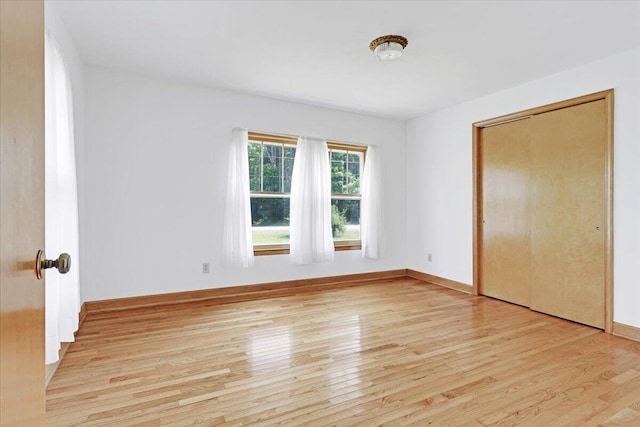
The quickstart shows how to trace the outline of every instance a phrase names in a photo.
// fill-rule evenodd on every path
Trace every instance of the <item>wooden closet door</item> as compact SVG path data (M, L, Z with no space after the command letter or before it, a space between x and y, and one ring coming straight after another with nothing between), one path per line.
M531 246L531 309L600 328L604 328L605 292L605 207L607 119L606 104L603 99L534 116L531 120L532 177Z
M480 292L485 295L529 307L530 295L530 173L531 166L530 135L530 119L523 119L482 129L480 152L482 168L481 183L481 233L482 245L480 263Z

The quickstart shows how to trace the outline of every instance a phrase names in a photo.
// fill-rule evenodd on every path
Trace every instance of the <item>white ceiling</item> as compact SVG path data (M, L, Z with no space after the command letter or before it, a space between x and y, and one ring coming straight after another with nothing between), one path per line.
M640 1L276 1L74 1L53 1L50 5L64 21L86 63L182 80L247 93L400 119L406 119L494 92L640 46ZM409 44L400 60L387 63L378 62L367 47L371 40L384 34L400 34L408 38Z

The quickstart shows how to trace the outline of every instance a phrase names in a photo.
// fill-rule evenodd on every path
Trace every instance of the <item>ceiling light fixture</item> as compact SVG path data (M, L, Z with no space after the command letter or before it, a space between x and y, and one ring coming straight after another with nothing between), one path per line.
M380 61L390 61L399 58L403 53L403 49L407 47L408 41L405 37L398 35L385 35L387 36L382 36L375 39L370 43L369 47Z

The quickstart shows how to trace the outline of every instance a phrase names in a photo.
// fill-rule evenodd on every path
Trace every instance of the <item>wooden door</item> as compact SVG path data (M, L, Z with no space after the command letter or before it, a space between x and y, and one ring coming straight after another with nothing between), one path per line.
M480 122L474 124L474 206L474 292L529 306L538 311L611 331L613 324L612 186L613 166L613 90L608 90ZM529 292L517 287L527 282L525 271L529 272ZM529 192L520 189L519 180L528 181ZM529 256L523 237L528 233ZM529 168L517 174L512 168ZM522 140L522 146L511 141ZM520 243L514 236L522 236ZM517 289L504 289L514 285ZM511 215L519 216L518 222ZM527 196L528 202L520 201Z
M530 293L530 193L531 152L530 147L530 118L519 120L482 129L480 152L482 165L481 186L481 234L482 244L480 281L482 294L529 307Z
M44 281L37 281L34 271L36 251L44 247L44 10L42 1L0 1L0 121L1 125L0 180L0 393L0 426L45 426L44 299Z
M537 115L532 118L531 146L532 150L532 204L535 208L531 216L532 283L531 302L532 309L600 328L604 328L605 316L605 238L606 222L605 207L606 175L607 107L604 99Z

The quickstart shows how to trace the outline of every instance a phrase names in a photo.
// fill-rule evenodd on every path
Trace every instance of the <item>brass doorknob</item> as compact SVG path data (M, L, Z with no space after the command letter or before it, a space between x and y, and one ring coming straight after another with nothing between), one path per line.
M44 251L39 250L37 254L36 261L36 275L38 279L43 279L42 270L54 267L58 269L59 273L66 274L70 269L71 263L71 259L69 254L63 253L59 255L58 259L54 260L49 260L45 259Z

